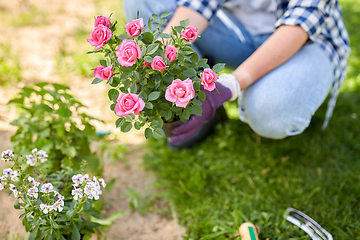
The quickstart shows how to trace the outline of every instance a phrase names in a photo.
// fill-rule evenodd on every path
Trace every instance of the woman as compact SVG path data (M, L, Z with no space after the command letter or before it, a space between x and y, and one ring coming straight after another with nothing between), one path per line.
M220 93L206 92L207 98L203 105L203 116L192 115L190 120L173 130L174 136L169 140L175 144L188 141L196 138L203 123L213 118L216 110L226 101L238 98L239 112L240 119L248 124L260 136L276 139L280 139L302 133L308 126L314 113L324 101L331 89L331 95L323 127L326 127L333 111L340 87L345 78L347 61L350 52L348 35L341 14L341 9L337 0L178 0L125 0L125 11L129 19L135 19L136 12L140 11L140 17L147 19L153 14L160 14L165 11L175 12L170 17L164 32L170 32L171 26L179 25L180 21L189 18L191 25L196 26L201 37L194 43L194 47L201 55L212 59L216 62L223 62L235 70L230 74L221 74L216 85Z

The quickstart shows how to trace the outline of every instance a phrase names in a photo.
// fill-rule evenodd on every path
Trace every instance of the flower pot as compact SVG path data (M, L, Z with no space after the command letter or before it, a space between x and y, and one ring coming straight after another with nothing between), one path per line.
M169 123L165 122L162 128L164 132L166 137L168 138L172 136L172 129L177 126L178 126L183 123L181 120L176 120L178 121L171 122Z

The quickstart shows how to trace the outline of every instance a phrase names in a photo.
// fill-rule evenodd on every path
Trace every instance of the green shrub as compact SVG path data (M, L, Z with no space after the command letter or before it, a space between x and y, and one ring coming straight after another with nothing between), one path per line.
M92 117L81 111L85 106L74 98L69 92L69 87L59 84L39 83L31 87L24 87L16 98L12 99L8 104L15 104L20 108L21 115L10 124L19 128L11 138L14 146L14 151L17 155L26 153L27 149L40 148L48 153L49 157L53 161L49 161L44 166L46 172L53 172L58 170L71 168L78 171L82 160L86 160L88 164L87 170L98 175L102 172L103 164L97 156L90 149L90 142L94 140L99 140L99 136L95 132L95 128L90 124L90 120L99 120Z

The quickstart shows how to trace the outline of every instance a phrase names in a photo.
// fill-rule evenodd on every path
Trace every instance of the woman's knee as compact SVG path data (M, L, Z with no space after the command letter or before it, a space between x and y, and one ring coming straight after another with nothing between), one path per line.
M256 116L256 120L252 119L249 123L249 126L259 135L263 137L274 139L282 139L291 136L300 134L309 126L311 118L305 118L298 116L290 114L280 114L272 116L267 115L267 116L261 115L263 114L259 114Z

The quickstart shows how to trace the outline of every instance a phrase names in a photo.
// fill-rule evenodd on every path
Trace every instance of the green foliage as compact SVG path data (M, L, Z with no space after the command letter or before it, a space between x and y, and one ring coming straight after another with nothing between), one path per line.
M95 128L90 123L91 120L98 120L80 111L85 106L75 99L69 92L69 88L65 85L44 83L39 83L32 87L24 87L16 98L12 99L8 104L15 104L19 107L21 115L10 124L18 127L16 133L11 137L14 147L14 151L18 154L24 154L28 149L41 148L48 153L50 160L44 167L49 173L64 168L71 168L75 170L79 170L82 159L88 161L88 170L96 174L102 173L103 162L90 149L90 142L100 138L95 132Z
M3 85L12 84L20 81L21 77L21 70L18 55L13 52L11 48L11 46L5 45L0 43L0 86Z
M142 29L141 34L135 37L131 37L126 34L116 35L115 32L117 21L111 24L110 29L113 34L111 39L99 50L88 52L89 53L101 53L104 59L99 60L99 65L106 67L111 67L114 74L109 80L102 81L96 78L92 82L92 84L97 84L104 81L112 87L108 93L109 100L112 101L111 110L114 111L118 98L121 93L127 93L138 94L141 99L145 102L145 106L137 117L133 114L126 116L120 116L116 122L116 126L123 132L129 132L132 128L139 129L145 127L145 135L146 139L153 137L157 139L165 138L165 134L162 128L164 122L172 122L178 120L185 122L189 119L191 114L201 115L201 102L196 99L204 100L206 96L202 91L200 87L201 69L208 68L207 59L203 59L199 60L197 53L191 48L191 44L182 37L181 32L189 25L189 20L182 21L180 26L173 27L170 35L162 32L162 28L166 21L165 16L168 16L169 12L164 12L161 16L153 15L147 23L150 29ZM190 100L186 107L176 107L174 103L165 99L166 88L176 79L184 80L189 79L192 81L195 93L194 99ZM124 39L129 39L134 40L141 50L141 58L137 59L135 64L127 67L120 65L117 59L116 51ZM142 67L146 63L151 64L156 56L162 57L166 66L164 71L155 70L148 66ZM165 55L165 50L168 45L174 46L177 52L177 56L175 60L171 62ZM225 64L216 64L212 70L217 73L222 70Z

